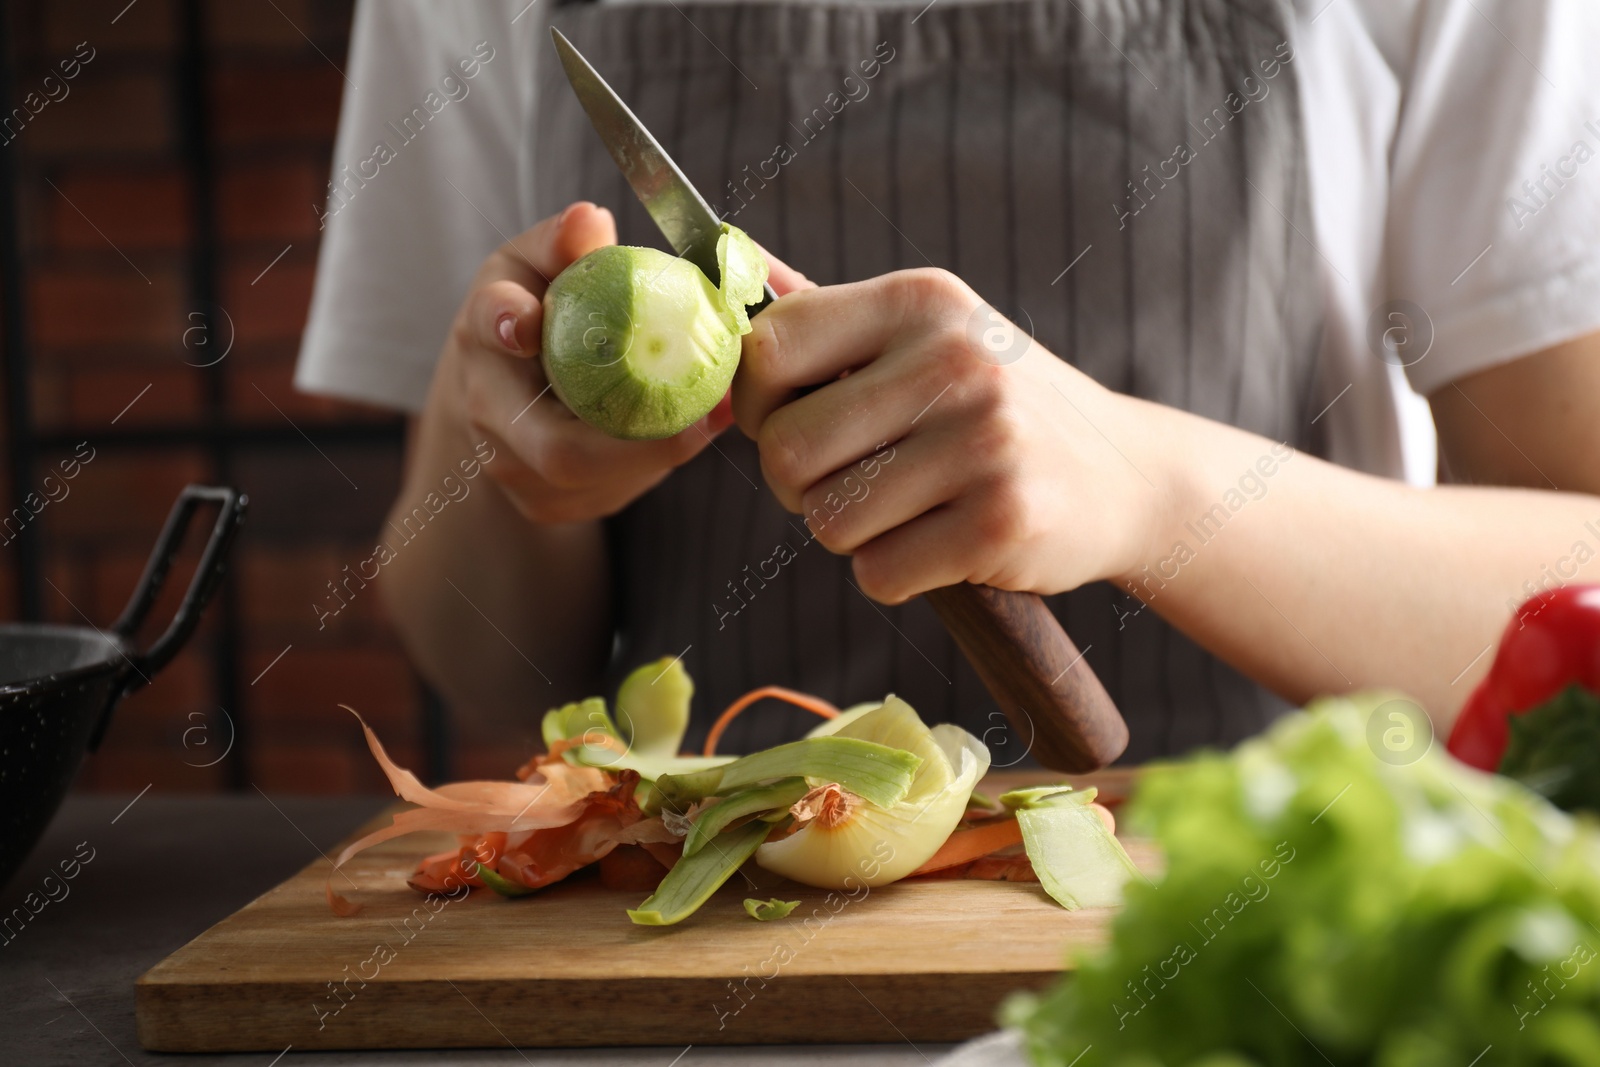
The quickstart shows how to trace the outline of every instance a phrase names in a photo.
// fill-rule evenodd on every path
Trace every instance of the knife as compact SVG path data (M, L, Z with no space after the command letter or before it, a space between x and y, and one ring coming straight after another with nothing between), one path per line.
M1104 768L1126 749L1128 727L1096 675L1040 596L963 583L925 592L925 596L1017 733L1044 767L1075 774ZM715 284L720 281L715 249L722 221L636 116L560 31L551 27L551 35L570 84L617 166L674 251L700 268ZM752 316L778 298L768 284L763 301L749 310Z

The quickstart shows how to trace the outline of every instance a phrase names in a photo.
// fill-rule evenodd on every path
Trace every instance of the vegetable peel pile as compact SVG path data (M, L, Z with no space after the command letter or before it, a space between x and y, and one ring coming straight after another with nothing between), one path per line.
M1472 770L1436 748L1408 766L1379 760L1367 740L1368 722L1393 694L1320 700L1228 754L1209 753L1147 771L1125 819L1158 842L1167 862L1156 884L1132 883L1105 950L1083 955L1073 976L1042 995L1014 999L1006 1021L1023 1028L1031 1061L1043 1067L1238 1067L1316 1064L1392 1067L1463 1067L1474 1062L1541 1067L1600 1063L1600 826L1562 813L1512 780Z
M877 887L911 876L1034 882L1066 909L1119 904L1123 885L1137 873L1116 838L1110 812L1094 802L1096 792L1057 785L1005 794L997 803L974 792L991 763L983 742L955 725L927 726L907 703L895 697L841 711L813 697L771 686L746 695L721 715L702 755L679 755L694 686L678 658L664 658L636 669L619 688L615 719L598 697L547 711L540 726L547 750L517 771L517 781L458 782L430 789L389 758L372 730L362 723L368 746L399 797L417 805L343 849L329 873L327 897L337 915L355 915L360 906L333 891L333 878L354 855L372 845L416 831L454 831L458 847L423 858L407 883L421 893L450 893L464 885L522 897L595 864L606 887L654 891L627 916L639 926L672 926L697 911L747 860L794 882L825 889ZM825 720L803 738L737 758L715 754L720 729L760 697L776 697L812 711ZM797 902L745 900L745 912L756 921L780 920Z

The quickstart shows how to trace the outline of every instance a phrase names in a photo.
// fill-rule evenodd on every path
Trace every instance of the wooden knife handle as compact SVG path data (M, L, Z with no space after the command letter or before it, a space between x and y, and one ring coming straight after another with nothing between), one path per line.
M1105 767L1125 751L1129 738L1128 728L1108 693L1040 596L963 583L929 591L924 595L1021 738L1026 738L1036 759L1046 768L1071 773L1084 773Z

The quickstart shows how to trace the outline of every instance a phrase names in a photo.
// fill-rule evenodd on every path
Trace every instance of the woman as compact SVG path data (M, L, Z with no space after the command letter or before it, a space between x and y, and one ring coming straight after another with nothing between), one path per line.
M787 683L845 703L898 692L931 719L952 719L987 737L1001 766L1023 754L918 593L963 580L1045 594L1131 723L1130 760L1239 740L1311 694L1382 684L1408 690L1443 728L1489 662L1484 652L1509 613L1600 519L1600 307L1600 81L1600 21L1590 4L1472 0L979 0L525 5L519 0L440 9L420 3L362 4L357 17L319 277L298 379L301 387L416 412L395 529L476 454L490 479L389 552L381 585L420 668L485 733L525 735L544 706L600 691L605 673L680 652L700 686L702 716L756 684ZM545 281L595 246L661 243L577 106L547 40L553 22L605 75L720 210L769 248L778 302L756 319L729 402L676 439L616 442L579 423L547 392L537 358ZM794 735L800 724L775 712L744 717L727 738L733 750ZM1452 487L1433 488L1432 430L1406 382L1429 401Z

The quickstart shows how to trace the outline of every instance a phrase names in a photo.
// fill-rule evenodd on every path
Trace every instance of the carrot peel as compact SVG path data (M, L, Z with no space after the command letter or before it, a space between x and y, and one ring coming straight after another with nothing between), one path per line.
M1022 843L1023 839L1020 825L1015 818L1004 818L985 822L969 828L955 831L928 861L912 872L911 877L966 864L1007 847Z
M708 732L703 751L703 756L715 756L717 744L728 725L744 710L761 699L774 698L811 712L824 719L833 719L839 715L839 709L830 703L814 696L777 686L764 686L753 690L736 699L719 717Z
M539 763L520 781L474 781L451 783L431 790L389 757L374 732L353 709L340 704L360 721L369 749L399 798L420 806L394 814L390 823L349 844L334 860L325 889L331 909L342 917L356 914L361 907L332 889L335 875L343 876L341 867L359 852L385 841L419 831L443 831L480 839L454 856L430 857L414 876L415 885L433 892L483 884L475 875L477 862L498 862L500 874L507 874L506 835L518 834L521 849L538 833L581 824L597 806L613 817L609 827L616 834L642 817L632 799L636 774L613 786L613 776L593 768L571 765L559 759ZM587 842L591 848L607 847L593 836ZM553 866L561 867L577 858L573 854ZM575 830L561 836L580 836Z

